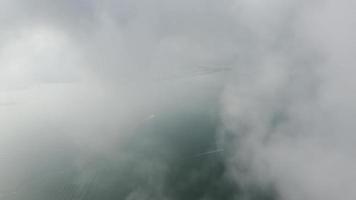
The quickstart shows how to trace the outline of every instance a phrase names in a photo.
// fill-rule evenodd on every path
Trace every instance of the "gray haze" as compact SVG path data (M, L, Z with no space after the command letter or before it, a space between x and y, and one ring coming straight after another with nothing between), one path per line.
M356 199L356 161L355 156L356 132L356 82L354 78L356 59L356 3L351 0L332 1L276 0L170 0L75 0L50 1L46 0L0 0L0 199L9 200L74 199L179 200L247 199L316 200L342 199L351 200ZM211 155L201 156L214 151Z

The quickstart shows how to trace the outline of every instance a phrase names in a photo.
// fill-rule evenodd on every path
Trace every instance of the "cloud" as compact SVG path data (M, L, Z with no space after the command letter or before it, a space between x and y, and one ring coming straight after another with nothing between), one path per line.
M224 109L224 122L226 130L222 137L228 137L231 131L237 139L230 145L236 152L229 161L232 170L240 184L255 184L272 185L281 199L333 199L337 198L352 199L356 196L352 189L354 185L354 175L352 171L355 162L351 154L354 141L352 120L353 112L353 79L347 74L352 74L355 60L351 55L356 51L352 44L355 39L354 34L352 9L354 5L348 1L303 2L299 4L274 1L266 8L263 3L251 3L247 13L250 18L245 19L250 28L259 42L249 44L259 51L249 54L250 63L241 62L242 70L238 69L234 80L227 86L223 100ZM289 7L293 9L293 13L286 13Z
M351 155L354 150L354 101L355 29L354 3L347 0L335 1L293 1L226 0L220 1L202 0L192 1L98 0L83 1L5 0L0 2L0 104L4 101L6 106L0 106L1 136L1 149L5 158L0 168L2 195L8 195L23 182L34 181L33 188L17 191L22 195L37 199L49 199L44 193L65 184L62 193L83 198L87 195L101 199L119 198L124 199L235 199L239 198L252 199L266 198L277 199L354 199L354 160ZM202 158L201 163L180 158L213 150L217 142L223 150L222 154ZM49 174L54 171L64 172L63 179L54 174L50 182L31 179L41 172ZM98 184L92 190L95 180L103 183L102 189ZM119 186L123 188L120 192L113 189ZM6 102L17 102L10 107ZM105 194L105 187L112 192Z

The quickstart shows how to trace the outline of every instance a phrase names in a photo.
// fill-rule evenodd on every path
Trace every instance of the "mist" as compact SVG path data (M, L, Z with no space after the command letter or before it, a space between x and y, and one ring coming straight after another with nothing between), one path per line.
M29 200L53 199L202 200L224 199L239 200L279 199L284 200L355 199L356 176L354 155L356 138L352 132L356 129L354 121L356 115L354 90L356 82L353 77L356 51L356 4L349 0L332 1L274 0L269 1L249 0L225 0L221 1L201 0L151 0L87 1L1 0L0 8L0 199Z

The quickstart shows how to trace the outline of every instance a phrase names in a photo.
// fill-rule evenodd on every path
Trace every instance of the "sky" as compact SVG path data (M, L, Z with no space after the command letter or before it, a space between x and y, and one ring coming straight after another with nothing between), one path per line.
M61 199L190 200L238 199L251 200L266 199L287 200L356 199L355 151L356 83L354 78L356 47L356 4L351 0L268 0L169 0L75 0L50 1L46 0L0 0L0 199Z

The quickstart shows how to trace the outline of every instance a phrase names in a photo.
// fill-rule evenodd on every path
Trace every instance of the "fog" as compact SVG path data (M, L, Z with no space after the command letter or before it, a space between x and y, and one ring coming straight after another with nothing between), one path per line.
M201 0L150 0L57 1L35 0L0 0L0 199L7 200L76 199L179 200L244 199L248 200L271 199L291 200L298 199L355 199L356 176L354 155L356 138L354 120L356 116L354 70L356 50L356 4L350 0L331 1L275 0L266 1L252 0L225 0L221 1Z

